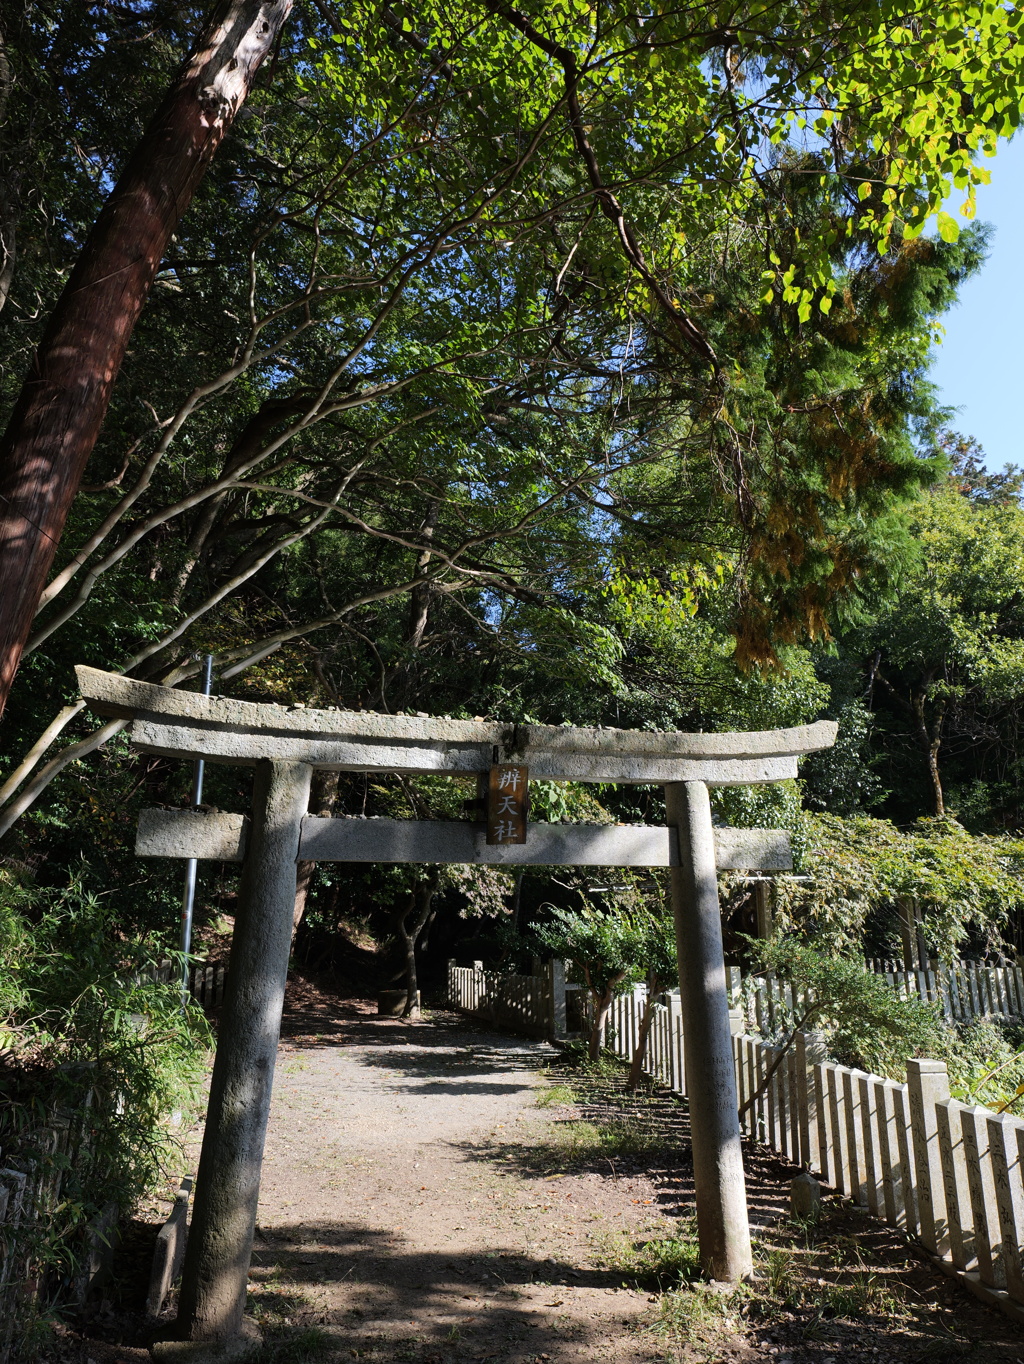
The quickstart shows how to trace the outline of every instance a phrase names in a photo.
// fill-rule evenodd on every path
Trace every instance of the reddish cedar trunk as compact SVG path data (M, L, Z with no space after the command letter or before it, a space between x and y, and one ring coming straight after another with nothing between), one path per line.
M96 441L125 351L169 240L290 11L293 0L222 0L196 49L184 65L103 208L50 319L0 446L0 714L4 707L65 520Z

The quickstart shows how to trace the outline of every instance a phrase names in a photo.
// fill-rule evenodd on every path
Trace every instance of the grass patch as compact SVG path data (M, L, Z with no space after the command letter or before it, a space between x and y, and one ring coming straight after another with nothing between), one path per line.
M765 1250L758 1266L759 1276L763 1283L764 1295L773 1305L784 1306L796 1305L801 1295L798 1270L792 1251L783 1247L775 1247Z
M852 1271L848 1278L826 1285L819 1301L826 1313L838 1317L859 1317L876 1315L891 1318L907 1315L906 1297L899 1287L888 1282L882 1277L866 1269Z
M569 1084L557 1083L547 1087L540 1092L535 1101L538 1106L542 1107L575 1105L578 1101L577 1093Z
M705 1282L698 1255L695 1221L671 1228L673 1233L637 1241L626 1236L610 1237L601 1242L593 1259L598 1266L620 1272L640 1288L661 1290L654 1331L676 1360L717 1360L727 1339L772 1324L793 1332L793 1346L800 1340L833 1339L836 1328L829 1322L844 1321L857 1328L911 1326L913 1317L904 1287L897 1278L866 1265L856 1239L835 1227L832 1220L843 1215L839 1209L824 1212L818 1225L803 1223L776 1230L754 1245L755 1272L752 1280L727 1291Z
M625 1234L612 1235L601 1239L592 1258L598 1267L615 1271L641 1289L668 1290L698 1280L702 1274L699 1262L696 1237L690 1226L675 1234L638 1240Z
M744 1286L725 1292L706 1284L699 1284L667 1293L661 1299L658 1319L654 1328L655 1333L674 1348L695 1351L709 1359L716 1357L722 1342L736 1332L742 1325L741 1319L749 1296L749 1290Z
M292 1319L311 1304L309 1299L300 1291L282 1279L280 1270L275 1269L261 1284L250 1286L247 1308L261 1330L272 1333L282 1328L292 1327Z
M246 1357L246 1364L315 1364L338 1357L338 1342L318 1328L314 1327L283 1335L273 1335Z
M536 1148L533 1158L550 1169L591 1164L601 1160L613 1160L620 1157L645 1157L665 1150L665 1135L655 1128L627 1116L605 1121L570 1120L554 1124L548 1138Z
M563 1050L556 1063L559 1070L567 1069L585 1077L608 1079L620 1079L628 1068L628 1064L611 1052L602 1052L596 1060L590 1059L586 1042L575 1041L568 1044Z

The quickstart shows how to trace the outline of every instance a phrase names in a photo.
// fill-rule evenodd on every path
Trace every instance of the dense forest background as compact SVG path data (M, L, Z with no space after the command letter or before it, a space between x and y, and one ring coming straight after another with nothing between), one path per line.
M972 835L1014 838L1023 822L1024 512L1018 471L993 474L926 378L938 321L986 253L984 226L880 239L870 209L882 155L792 139L764 152L755 193L738 194L729 158L749 156L736 112L736 57L701 38L711 70L697 142L678 137L686 111L648 32L628 30L630 61L589 88L586 129L548 117L528 37L496 18L442 22L433 12L300 3L174 239L137 328L3 721L0 823L12 882L59 891L73 878L114 907L120 931L163 945L175 942L180 872L133 858L134 823L142 805L187 803L191 774L182 763L131 753L118 721L99 727L75 697L75 662L189 688L212 652L218 692L294 704L660 729L764 728L835 716L841 724L837 749L806 762L799 788L718 794L723 819L800 825L800 809L851 819L957 821ZM4 9L0 74L0 357L0 409L9 413L47 318L102 202L203 20L205 6L178 3L86 4L52 1ZM300 946L311 962L362 970L414 903L435 902L434 957L484 938L495 951L494 924L558 895L543 879L326 866L299 879ZM465 817L470 793L448 782L394 783L344 775L315 784L319 812ZM535 818L659 819L660 792L537 785ZM232 912L234 873L201 869L200 928ZM218 808L245 809L248 776L237 768L209 769L205 800ZM803 288L802 244L813 236L827 264L827 288ZM663 274L656 290L644 272L656 256Z

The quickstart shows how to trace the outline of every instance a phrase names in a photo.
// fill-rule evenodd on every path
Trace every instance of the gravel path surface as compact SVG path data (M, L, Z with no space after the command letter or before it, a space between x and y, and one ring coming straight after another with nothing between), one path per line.
M473 1030L452 1016L439 1015L412 1025L353 1012L329 1036L294 1023L279 1057L251 1280L256 1314L271 1322L318 1325L357 1358L422 1360L435 1364L467 1359L500 1361L655 1360L664 1355L637 1325L652 1312L646 1295L622 1285L620 1276L592 1268L592 1256L603 1234L649 1226L657 1212L654 1188L644 1176L603 1177L594 1173L552 1178L501 1163L500 1148L519 1148L528 1161L530 1143L549 1123L536 1104L540 1065L554 1053L549 1046Z

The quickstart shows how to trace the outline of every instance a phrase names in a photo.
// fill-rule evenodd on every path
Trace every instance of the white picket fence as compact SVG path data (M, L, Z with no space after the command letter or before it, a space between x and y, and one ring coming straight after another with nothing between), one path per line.
M919 970L905 969L892 962L870 960L865 964L869 970L885 979L900 995L938 1005L948 1023L959 1023L987 1017L1024 1017L1024 971L1018 966L993 966L965 962ZM796 988L789 982L771 975L743 978L737 968L729 968L731 1002L742 1001L748 1026L769 1035L801 1018L813 1000L813 993Z
M738 1030L733 1042L741 1123L748 1136L811 1172L880 1219L916 1238L946 1271L966 1277L974 1291L1020 1319L1024 1305L1024 1120L951 1099L945 1063L922 1058L908 1063L907 1081L903 1084L825 1061L822 1037L798 1032L794 1046L786 1053ZM645 1071L682 1098L686 1094L685 1047L677 996L671 994L655 1004ZM630 1058L637 1043L644 1001L636 992L616 999L609 1018L608 1047L624 1059ZM732 1010L734 1029L742 1029L742 1012ZM782 1055L782 1061L765 1087L766 1076Z
M571 996L582 988L566 981L562 963L548 962L540 974L527 975L486 971L479 962L470 967L458 967L454 960L449 962L448 998L451 1006L514 1029L521 1023L524 1030L558 1040L565 1037L567 1011L572 1025ZM994 1017L1024 1018L1024 970L1018 966L993 966L964 962L923 970L906 970L891 962L870 960L865 967L882 976L902 995L937 1004L950 1023ZM768 1036L790 1030L813 1003L813 994L771 974L743 977L738 968L728 968L730 1004L741 1008L746 1028ZM619 997L615 1007L620 1008L628 995ZM577 1016L576 1025L585 1025ZM223 986L218 980L218 995Z
M1024 1320L1024 1120L952 1100L945 1063L926 1059L912 1060L904 1084L827 1062L821 1035L799 1032L787 1053L746 1032L745 1010L737 1004L731 1010L737 1089L744 1133L812 1173L880 1219L916 1238L947 1272L965 1278L974 1292ZM666 994L655 1002L644 1070L680 1098L687 1095L685 1043L678 994ZM972 1017L992 1013L1018 1013L995 972L1016 972L1018 968L967 968L962 975L970 988L946 999L968 1000ZM606 1046L624 1059L630 1059L637 1044L645 1000L640 990L616 997L608 1018ZM452 966L450 1004L480 1013L482 1001L523 987L478 980L491 974ZM783 982L768 983L752 1005L760 998L766 1025L771 1008L792 1018L802 1005ZM535 1035L551 1017L551 1003L537 990L517 998L537 1000L529 1027ZM729 983L737 997L741 983L736 974Z
M866 964L870 970L885 977L900 993L938 1003L948 1021L958 1022L989 1015L1024 1016L1024 970L1018 965L991 965L973 962L959 962L918 970L908 970L896 962L870 959Z

